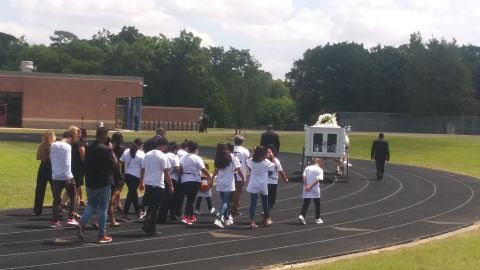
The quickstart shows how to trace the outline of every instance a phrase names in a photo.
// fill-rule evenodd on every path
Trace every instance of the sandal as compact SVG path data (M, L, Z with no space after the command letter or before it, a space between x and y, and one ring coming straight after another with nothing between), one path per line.
M251 229L255 229L259 227L255 224L251 224L250 227Z
M112 223L111 222L110 227L119 227L120 225L121 224L117 222L116 223Z

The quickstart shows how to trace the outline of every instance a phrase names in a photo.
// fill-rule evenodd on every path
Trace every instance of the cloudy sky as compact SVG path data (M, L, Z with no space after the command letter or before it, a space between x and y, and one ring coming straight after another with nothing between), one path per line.
M461 44L469 44L480 45L480 1L474 0L296 0L99 0L0 0L0 32L8 33L18 37L24 35L28 42L49 44L49 36L56 30L65 30L73 33L82 38L90 38L104 27L115 34L124 26L135 26L142 34L155 35L162 33L170 37L176 37L181 29L187 29L203 39L203 46L215 46L234 47L238 49L250 49L252 55L259 60L264 69L272 73L274 77L282 79L290 69L294 60L301 58L304 50L330 42L353 41L362 43L368 48L377 44L397 46L408 42L409 34L420 30L425 41L432 37L449 39L454 38Z

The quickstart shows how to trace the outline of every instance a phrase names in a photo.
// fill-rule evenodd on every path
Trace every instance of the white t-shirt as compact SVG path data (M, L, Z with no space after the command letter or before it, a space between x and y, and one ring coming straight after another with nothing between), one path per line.
M275 164L266 159L261 162L254 162L251 158L247 160L247 165L251 170L249 182L247 186L247 192L254 193L260 193L263 195L268 195L268 173L275 170Z
M201 170L205 168L205 165L203 161L200 156L197 155L192 153L187 153L186 155L181 158L180 159L180 165L182 168L181 182L184 183L182 182L194 181L201 182Z
M283 171L283 169L280 162L276 157L274 160L275 166L275 170L272 172L270 173L269 171L268 180L268 184L278 184L278 179L279 177L278 172Z
M232 161L226 168L220 169L218 170L217 177L217 183L216 187L217 191L222 192L228 192L235 191L235 181L234 170L240 168L240 164L237 158L232 154L230 154Z
M171 179L176 180L178 180L178 176L174 169L176 168L174 167L179 167L180 165L180 159L178 156L171 152L166 153L166 154L169 160L171 168L169 169Z
M188 152L180 148L177 152L177 155L180 159L187 154L188 154Z
M323 180L323 169L316 165L310 165L305 168L305 169L303 173L303 177L306 177L306 181L309 186L314 182L317 180ZM320 185L319 183L313 187L310 191L305 191L303 188L303 198L320 198Z
M132 160L130 153L130 149L126 149L120 158L121 161L125 163L125 174L129 174L134 176L140 178L140 175L142 167L142 161L145 157L145 153L141 150L137 150L135 154L135 156Z
M246 162L250 155L250 153L247 149L242 146L234 146L234 153L235 157L237 157L241 165L241 170L244 175L245 177L247 173L247 164ZM237 179L237 181L241 181L241 179Z
M144 184L158 187L165 188L164 177L164 169L170 169L170 164L167 155L161 151L156 149L148 152L144 157L142 161L142 166L145 170L144 179Z
M65 180L73 178L73 175L71 171L71 158L72 154L71 145L65 142L57 141L51 144L50 151L50 157L52 165L52 180Z

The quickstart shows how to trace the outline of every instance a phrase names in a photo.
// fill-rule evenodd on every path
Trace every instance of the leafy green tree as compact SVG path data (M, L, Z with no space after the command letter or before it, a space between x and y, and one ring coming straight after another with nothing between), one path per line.
M408 50L408 60L406 78L406 84L409 100L410 110L413 114L421 116L433 116L437 115L442 116L467 114L467 115L475 113L475 106L473 99L471 72L466 64L461 61L460 52L455 40L448 42L444 40L431 39L428 44L424 45L419 33L412 35Z
M51 44L52 47L61 47L73 41L79 40L78 39L78 37L74 34L70 32L62 30L55 30L53 36L50 36Z

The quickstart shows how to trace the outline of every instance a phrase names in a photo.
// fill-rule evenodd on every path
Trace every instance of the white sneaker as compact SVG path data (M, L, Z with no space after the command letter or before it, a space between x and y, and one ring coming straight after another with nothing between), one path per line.
M301 215L299 215L298 220L300 223L301 224L306 225L306 223L305 218Z
M234 223L231 223L229 219L225 221L225 226L229 226Z
M211 214L213 214L214 213L216 209L213 207L209 210L210 215Z
M228 221L230 224L234 224L233 218L230 214L229 217Z
M78 221L73 218L69 219L68 218L67 223L68 225L77 226L79 225Z
M324 223L322 219L320 217L319 219L315 219L316 224L323 224Z
M224 228L223 224L222 223L219 219L217 219L214 221L214 225L215 225L220 228Z
M194 210L194 214L196 215L200 215L202 213L198 210Z

